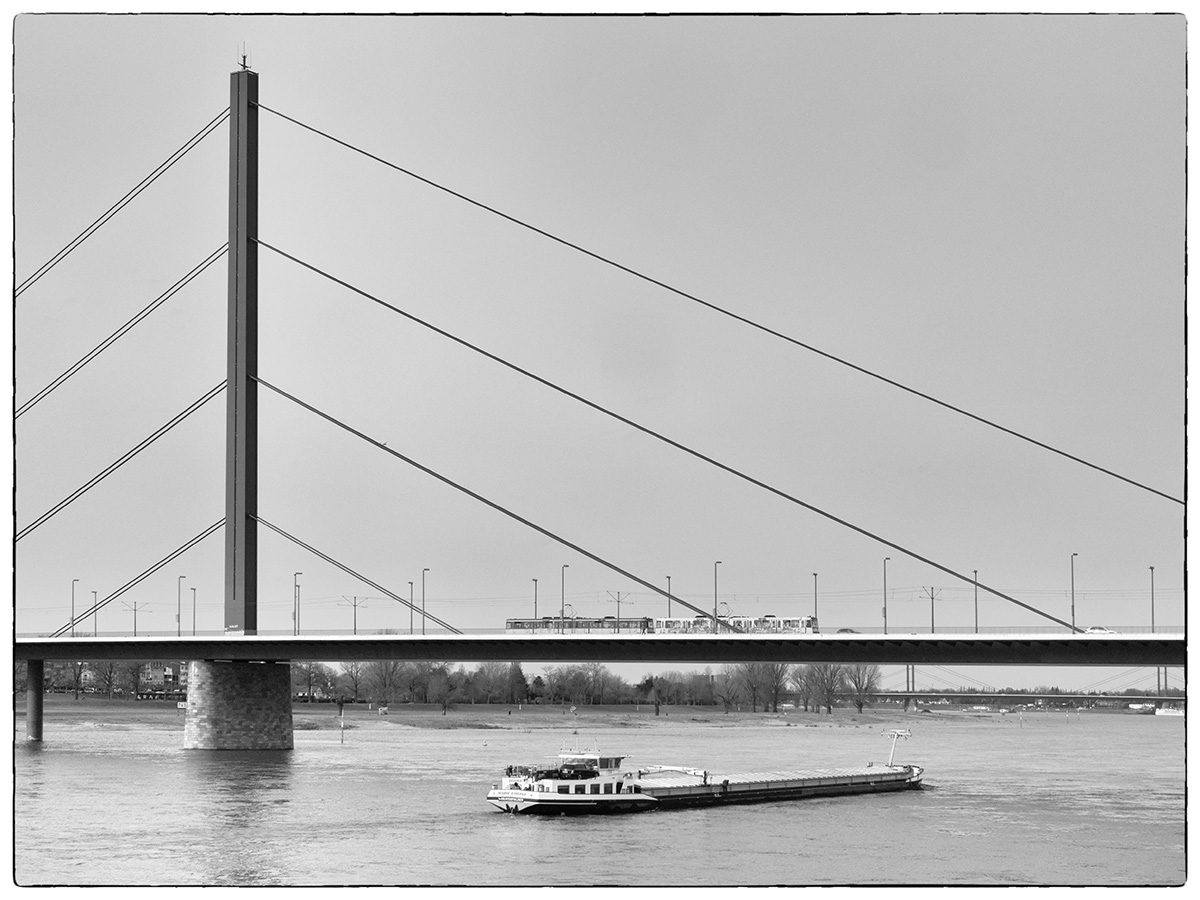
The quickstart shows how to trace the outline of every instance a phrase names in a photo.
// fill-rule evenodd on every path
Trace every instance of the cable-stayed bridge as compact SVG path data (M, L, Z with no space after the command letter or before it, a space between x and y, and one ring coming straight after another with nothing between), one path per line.
M24 540L222 392L227 404L226 513L105 596L77 612L56 631L42 638L19 638L16 656L31 660L146 655L248 663L293 659L374 659L398 656L421 659L646 660L705 662L763 661L1095 665L1182 665L1187 654L1181 634L1087 635L1070 620L1021 600L908 545L902 538L878 533L558 383L408 311L396 303L258 236L258 119L265 113L556 243L802 351L814 353L904 393L1149 494L1161 502L1182 504L1182 499L909 386L694 295L432 181L259 102L257 74L243 70L232 75L231 107L206 123L185 145L58 253L16 286L17 299L188 153L228 121L230 144L230 240L214 249L173 286L14 410L18 420L65 383L216 262L224 258L229 266L228 375L164 425L82 486L19 528L15 539ZM745 634L716 611L700 607L638 573L440 471L436 464L408 456L359 426L258 374L257 278L260 249L541 387L718 471L753 490L763 492L942 573L1063 629L1063 634L789 636ZM259 387L307 415L575 553L711 621L716 634L691 636L628 635L524 637L468 634L417 606L410 595L351 567L261 514L257 508ZM346 637L314 635L275 637L261 635L257 614L257 541L265 529L385 595L435 629L437 634ZM225 539L225 636L185 638L181 624L176 638L80 638L79 627L156 572L220 531ZM235 706L246 697L232 694Z

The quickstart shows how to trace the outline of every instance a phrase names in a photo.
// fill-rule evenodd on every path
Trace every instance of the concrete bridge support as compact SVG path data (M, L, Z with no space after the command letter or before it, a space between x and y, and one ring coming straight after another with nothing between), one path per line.
M27 664L26 707L26 728L27 740L41 742L43 738L44 669L44 661L39 659L28 659Z
M208 660L191 662L189 666L188 705L185 721L184 749L225 750L268 750L293 749L290 663L274 661L258 662Z

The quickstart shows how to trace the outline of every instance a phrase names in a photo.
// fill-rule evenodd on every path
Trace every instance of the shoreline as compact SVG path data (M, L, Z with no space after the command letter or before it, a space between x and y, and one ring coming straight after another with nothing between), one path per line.
M1017 714L964 709L903 708L899 706L867 707L861 714L853 708L835 708L832 715L795 709L777 712L726 711L702 706L663 707L657 717L651 704L621 705L459 704L444 713L438 704L394 704L383 715L375 705L361 703L344 705L345 729L406 727L437 730L458 729L501 730L561 729L565 720L603 727L634 728L853 727L895 724L896 720L929 722L968 721L991 722L1019 718ZM46 727L89 723L102 726L182 729L186 712L173 701L109 700L86 695L75 701L74 696L46 695L43 712ZM335 730L342 726L334 703L293 703L293 730ZM14 730L24 733L25 704L23 695L17 695L14 710ZM1071 714L1056 710L1029 712L1030 716ZM1122 711L1088 710L1086 715L1127 714Z

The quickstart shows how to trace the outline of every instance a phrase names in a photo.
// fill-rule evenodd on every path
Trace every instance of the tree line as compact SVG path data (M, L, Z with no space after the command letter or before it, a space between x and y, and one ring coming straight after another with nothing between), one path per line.
M717 706L729 711L748 707L750 711L776 711L790 698L806 711L824 708L828 714L840 702L851 701L860 712L879 688L880 666L871 664L827 664L743 663L688 673L673 671L648 675L633 685L601 663L551 666L529 681L519 663L485 662L473 668L435 662L374 661L341 663L338 669L321 663L293 663L294 692L308 699L339 699L351 701L439 703L444 710L454 703L538 703L588 705L633 704Z
M671 671L648 675L632 684L599 663L550 666L530 680L519 662L482 662L471 668L450 662L378 660L344 662L334 665L317 662L292 662L291 671L292 694L301 701L369 702L381 705L406 702L442 705L443 712L456 703L539 703L585 705L635 704L716 706L725 710L778 711L780 704L790 699L805 710L827 710L844 701L853 702L860 712L878 688L881 669L876 665L742 663L690 672ZM140 693L153 686L145 676L146 660L92 660L46 666L45 685L48 690L80 694L87 691L112 698ZM23 693L26 683L24 663L14 665L14 689Z

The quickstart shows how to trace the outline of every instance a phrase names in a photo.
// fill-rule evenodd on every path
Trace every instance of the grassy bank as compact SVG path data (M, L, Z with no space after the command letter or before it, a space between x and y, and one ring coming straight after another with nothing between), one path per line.
M595 726L642 728L715 727L840 727L895 722L898 716L914 716L895 707L865 710L861 715L853 709L838 708L830 715L794 710L778 713L732 711L728 713L709 707L662 707L657 717L653 705L588 706L480 704L453 705L444 715L440 706L432 704L392 704L385 715L365 704L347 704L344 708L346 728L383 728L406 727L433 729L561 729L565 721L582 722ZM185 713L174 701L109 700L86 694L76 701L72 695L52 695L45 697L44 722L49 730L55 723L70 724L90 723L107 726L182 729ZM297 703L292 706L295 730L336 729L340 726L336 705ZM17 729L24 731L24 697L18 695L15 707Z

